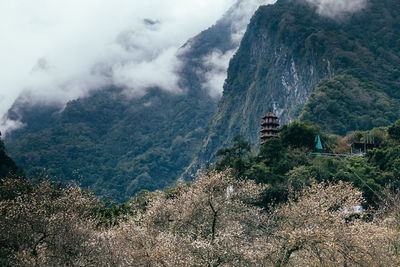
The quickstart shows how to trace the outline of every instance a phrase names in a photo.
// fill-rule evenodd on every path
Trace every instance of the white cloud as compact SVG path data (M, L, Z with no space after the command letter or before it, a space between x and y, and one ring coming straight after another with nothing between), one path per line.
M330 17L334 17L341 16L346 13L354 13L361 10L366 7L367 1L368 0L305 0L309 3L317 7L317 12L322 15Z
M126 63L119 63L113 67L113 81L115 85L120 86L127 87L127 93L137 96L143 96L148 88L153 87L160 87L167 91L178 93L182 92L182 89L177 85L179 80L178 76L174 73L179 69L180 63L176 57L177 47L172 47L161 52L157 57L146 60L142 60L138 62L131 61Z
M203 59L204 64L208 70L204 75L206 80L203 84L203 88L207 90L212 97L217 98L221 96L223 92L223 86L227 76L227 69L228 69L230 60L236 51L236 49L225 51L223 52L217 49L217 50L212 51L205 57ZM227 13L225 19L231 22L231 39L233 43L239 44L254 13L260 5L274 4L277 0L243 0L237 2Z
M244 34L248 24L251 18L259 6L262 5L274 4L278 0L242 0L238 1L230 13L229 16L232 21L232 41L240 41Z
M213 24L235 3L239 8L234 9L230 16L233 21L231 39L238 44L254 11L262 4L273 4L275 0L224 0L147 0L21 0L0 0L0 57L2 64L0 75L0 121L17 98L23 95L29 101L53 102L62 105L68 101L87 94L90 90L113 84L125 87L131 95L142 96L148 87L158 86L170 92L180 93L183 89L178 87L176 72L180 65L176 57L177 51L187 40ZM211 69L205 75L207 81L204 85L213 97L221 95L229 60L234 50L223 53L216 51L203 59ZM340 12L354 12L364 7L366 0L306 0L316 6L320 14L333 16ZM4 121L0 127L2 131L8 128L19 127L16 122Z
M125 87L133 94L142 96L146 87L159 86L168 91L179 92L175 71L179 64L175 56L177 49L191 37L215 23L230 6L234 4L235 0L166 0L112 0L0 0L0 55L2 66L0 73L0 118L4 115L18 97L25 93L34 101L51 101L63 104L67 101L84 95L90 90L115 83ZM6 122L0 129L5 130L12 122Z
M207 90L211 97L217 98L221 96L223 91L223 87L225 80L227 76L227 69L229 65L229 62L236 50L230 50L224 53L219 50L214 50L211 54L204 58L203 57L204 65L210 70L205 73L206 82L203 84L203 88Z

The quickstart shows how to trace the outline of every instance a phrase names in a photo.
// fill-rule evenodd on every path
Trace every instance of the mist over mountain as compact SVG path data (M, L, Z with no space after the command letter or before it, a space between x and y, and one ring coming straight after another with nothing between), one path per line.
M168 92L179 94L185 93L187 89L179 84L179 70L184 67L180 59L181 47L190 38L216 22L233 4L237 5L228 13L232 22L231 29L235 43L239 41L251 16L260 4L270 2L265 0L226 0L189 2L180 0L175 0L168 2L156 0L146 3L135 1L118 0L111 4L106 1L61 1L56 4L47 0L41 0L33 4L21 0L17 0L10 4L0 3L0 15L2 23L9 26L1 29L0 33L4 38L0 55L4 63L10 66L5 72L0 73L0 129L4 134L9 130L23 126L20 121L11 121L4 115L17 98L29 104L45 104L58 105L61 110L68 101L89 95L92 91L109 86L124 88L124 93L130 97L142 97L150 87L157 87ZM211 71L207 76L208 87L216 87L215 82L222 84L220 77L214 77ZM209 69L219 66L219 58L214 56ZM219 97L222 91L222 87L213 95ZM224 69L229 64L225 56ZM29 39L29 43L22 40Z
M160 76L164 82L174 78L177 90L169 90L167 85L142 83L144 90L138 87L136 92L119 85L109 86L94 90L84 97L68 102L63 110L47 101L32 101L28 94L22 95L8 112L8 121L16 121L25 126L7 134L6 141L10 153L20 165L27 169L29 175L33 176L45 169L46 173L63 182L77 180L85 187L90 187L100 194L121 201L126 199L141 189L155 190L172 184L190 163L199 149L206 132L206 128L215 112L218 99L221 95L229 60L238 47L250 18L262 1L237 1L216 24L190 39L173 55L179 63L172 78L166 72ZM132 68L125 69L131 77L138 75L134 82L140 82L142 78L151 81L157 81L158 72L154 73L141 64L138 72ZM158 21L145 20L145 27L157 27ZM120 41L129 44L125 35L120 35ZM168 62L160 62L161 68L170 67Z
M148 88L157 87L168 92L183 93L186 88L180 88L178 70L182 66L178 56L178 50L190 38L216 22L236 0L196 1L189 2L180 0L165 1L155 0L146 2L134 0L98 1L61 0L56 2L47 0L32 1L16 0L11 2L5 1L0 2L0 22L7 26L0 29L3 41L1 45L0 54L3 63L8 66L6 70L0 73L0 130L5 134L7 130L22 126L20 122L7 119L4 115L17 98L31 104L45 104L58 105L61 110L68 101L89 95L93 91L109 86L117 86L123 88L129 97L140 97L146 94ZM213 8L208 8L212 2Z
M341 18L345 15L355 13L365 8L367 4L367 0L304 0L311 5L317 7L317 13L321 15L333 18Z
M63 109L49 101L29 101L33 98L27 93L17 99L7 114L7 121L14 121L26 126L7 134L5 141L11 156L33 176L44 170L55 179L64 182L75 180L103 195L122 202L141 189L159 189L171 184L184 173L194 171L202 164L215 159L215 152L220 148L231 145L234 137L240 133L257 149L259 142L259 125L261 116L269 111L275 112L283 125L297 119L314 121L328 132L344 135L349 131L387 125L399 118L399 41L396 37L400 28L395 18L400 13L398 4L393 1L303 1L282 0L276 1L237 1L216 24L183 43L176 53L168 54L178 63L166 66L159 56L151 64L160 65L161 80L154 76L153 83L144 83L141 78L151 81L151 69L147 63L139 64L146 73L136 72L136 65L128 62L124 67L127 75L142 85L133 90L118 83L98 88L75 100L68 102ZM135 36L128 32L120 35L117 40L128 50L133 49L129 40ZM157 20L146 19L141 21L144 28L156 32L161 23ZM96 70L100 73L108 73L108 69L100 64ZM176 90L170 90L160 83L176 84ZM162 70L172 66L174 70L172 76ZM44 59L38 67L46 69L48 65ZM258 7L248 27L247 22ZM141 53L151 53L145 49Z

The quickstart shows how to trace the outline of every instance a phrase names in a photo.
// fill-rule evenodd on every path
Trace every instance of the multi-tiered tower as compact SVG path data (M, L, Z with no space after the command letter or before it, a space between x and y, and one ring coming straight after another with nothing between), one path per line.
M266 141L267 140L271 138L279 137L278 130L279 132L279 123L278 116L270 112L267 115L263 116L261 126L261 145L263 145Z

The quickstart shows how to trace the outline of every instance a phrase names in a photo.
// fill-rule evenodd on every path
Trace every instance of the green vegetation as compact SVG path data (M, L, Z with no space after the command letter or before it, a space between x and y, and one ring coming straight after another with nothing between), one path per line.
M134 196L136 192L145 189L152 191L173 184L179 176L190 163L194 155L198 151L205 133L205 128L216 104L204 95L174 95L156 90L142 98L127 98L119 89L111 88L107 90L99 91L90 96L68 103L62 113L53 113L53 122L43 129L37 130L30 128L17 130L7 138L7 148L15 161L26 170L28 177L36 177L42 174L66 185L71 182L76 182L83 187L94 191L99 195L117 202L123 202Z
M341 23L333 24L328 28L326 22L317 26L313 31L319 34L310 37L310 42L325 44L318 49L324 50L325 58L330 61L332 76L319 82L300 115L300 119L309 120L321 126L326 131L343 135L352 130L366 130L387 125L399 119L400 109L400 57L399 40L395 36L400 36L400 24L397 19L400 13L400 7L396 1L390 0L380 1L370 1L368 8Z
M323 133L320 128L306 121L307 122L297 122L284 126L280 131L280 138L269 139L261 148L257 155L249 154L249 143L243 140L240 136L236 138L233 146L219 151L218 154L221 158L214 167L218 170L232 168L236 176L254 180L258 183L270 185L265 192L264 205L285 202L290 194L301 191L304 187L316 183L327 182L336 183L340 181L350 182L363 193L367 205L377 206L381 202L385 189L397 190L400 186L400 162L399 158L400 152L400 140L398 136L400 121L387 128L376 128L369 133L370 140L374 140L378 147L369 151L365 157L355 156L350 156L349 144L345 145L347 151L343 151L344 142L350 143L354 141L367 141L361 139L366 133L356 132L345 138L334 136L329 136ZM315 149L315 138L318 134L321 137L325 152L336 152L347 153L349 157L345 158L337 156L316 156L311 154Z

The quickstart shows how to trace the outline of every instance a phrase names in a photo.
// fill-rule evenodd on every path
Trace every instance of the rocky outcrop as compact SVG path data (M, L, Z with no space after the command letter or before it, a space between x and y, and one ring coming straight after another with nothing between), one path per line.
M204 160L212 159L217 149L230 145L234 136L241 134L256 148L259 142L259 126L262 115L270 111L278 115L282 124L286 124L296 119L300 113L308 98L320 80L333 75L329 60L325 58L325 51L319 52L310 44L314 33L299 37L299 33L292 27L297 27L301 21L298 17L300 13L308 15L310 20L316 20L320 18L308 7L303 5L293 8L293 4L279 2L274 5L261 7L252 19L238 51L230 63L227 79L224 88L223 96L219 104L217 113L214 118L210 127L209 133L204 142L200 158Z

